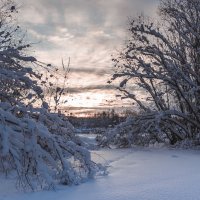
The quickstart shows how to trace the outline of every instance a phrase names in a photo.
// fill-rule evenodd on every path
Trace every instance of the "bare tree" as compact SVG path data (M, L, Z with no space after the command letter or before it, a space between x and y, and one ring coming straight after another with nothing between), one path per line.
M187 138L199 141L200 127L200 0L161 0L158 10L159 16L158 23L144 16L140 16L130 21L130 38L125 49L118 57L113 59L116 69L112 80L119 79L121 82L118 89L124 93L125 98L129 98L136 102L142 113L134 119L132 123L132 134L146 133L150 136L149 138L159 142L168 142L172 144ZM141 91L140 93L132 91L130 85L135 86ZM140 97L146 98L145 100Z
M45 93L45 101L48 102L49 108L51 110L55 112L59 112L62 110L62 106L67 102L67 95L68 91L67 91L69 75L70 71L70 59L69 57L67 67L64 63L64 62L62 58L62 68L56 67L50 67L46 68L46 73L44 73L45 75L42 79L42 81Z

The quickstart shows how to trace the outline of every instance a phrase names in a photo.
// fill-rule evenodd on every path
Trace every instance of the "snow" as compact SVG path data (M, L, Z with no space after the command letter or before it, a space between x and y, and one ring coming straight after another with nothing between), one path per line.
M156 149L146 148L133 148L131 149L104 149L92 151L93 160L100 162L108 166L108 175L102 176L98 176L94 179L77 186L60 186L54 191L30 192L17 191L13 180L7 179L0 177L0 200L34 200L38 199L47 200L123 200L170 200L168 199L178 200L182 199L187 200L196 200L200 199L200 174L199 170L200 162L200 152L193 150ZM93 142L94 137L90 136L91 142Z

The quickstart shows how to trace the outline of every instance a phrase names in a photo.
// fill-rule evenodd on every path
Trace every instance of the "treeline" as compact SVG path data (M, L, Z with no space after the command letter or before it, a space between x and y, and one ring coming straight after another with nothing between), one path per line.
M74 116L72 115L68 117L69 121L76 127L94 128L105 128L112 127L124 121L126 118L128 114L128 113L123 114L118 113L113 109L110 110L101 112L98 112L91 116L82 117Z

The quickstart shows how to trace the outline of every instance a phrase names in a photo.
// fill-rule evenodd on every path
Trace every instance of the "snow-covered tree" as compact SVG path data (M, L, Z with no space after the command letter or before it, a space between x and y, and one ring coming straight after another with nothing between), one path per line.
M138 134L142 135L147 134L156 141L161 142L168 142L172 144L185 139L191 139L199 143L200 129L200 0L164 0L160 2L158 10L159 15L157 22L141 15L130 21L130 38L125 49L118 57L113 59L115 63L116 70L113 76L113 80L122 80L118 89L124 93L125 97L133 100L140 107L140 114L133 120L131 129L128 134ZM127 138L127 130L125 134L121 133L122 138ZM134 143L134 140L130 140L129 143ZM106 138L110 136L104 136L104 142ZM134 87L137 91L132 91Z
M51 188L60 183L69 185L79 183L85 179L94 175L97 165L91 161L90 154L88 150L84 148L84 145L74 133L74 129L65 116L57 113L50 113L48 110L48 104L43 102L42 75L34 71L34 66L45 65L37 61L34 57L27 55L27 49L31 46L24 43L22 33L15 21L15 15L17 12L16 5L10 0L2 0L0 3L0 173L6 174L11 173L17 176L17 185L23 188L30 188L34 190L41 188ZM40 100L42 104L36 108L34 102Z
M6 1L2 0L0 2L0 64L1 68L0 73L0 101L8 101L13 104L17 102L31 101L35 98L42 98L42 89L37 83L40 79L41 74L40 74L33 70L30 66L34 65L38 61L32 56L27 55L27 50L31 45L24 40L25 36L19 26L15 20L15 16L17 13L17 8L14 2L10 0Z

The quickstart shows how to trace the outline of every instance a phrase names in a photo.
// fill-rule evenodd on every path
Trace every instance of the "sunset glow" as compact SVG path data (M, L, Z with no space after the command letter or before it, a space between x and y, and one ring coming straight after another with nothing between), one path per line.
M72 96L68 98L68 105L71 107L89 107L87 108L97 107L101 105L105 100L107 95L104 93L98 93L88 92L84 92L86 93L81 93L76 96Z

